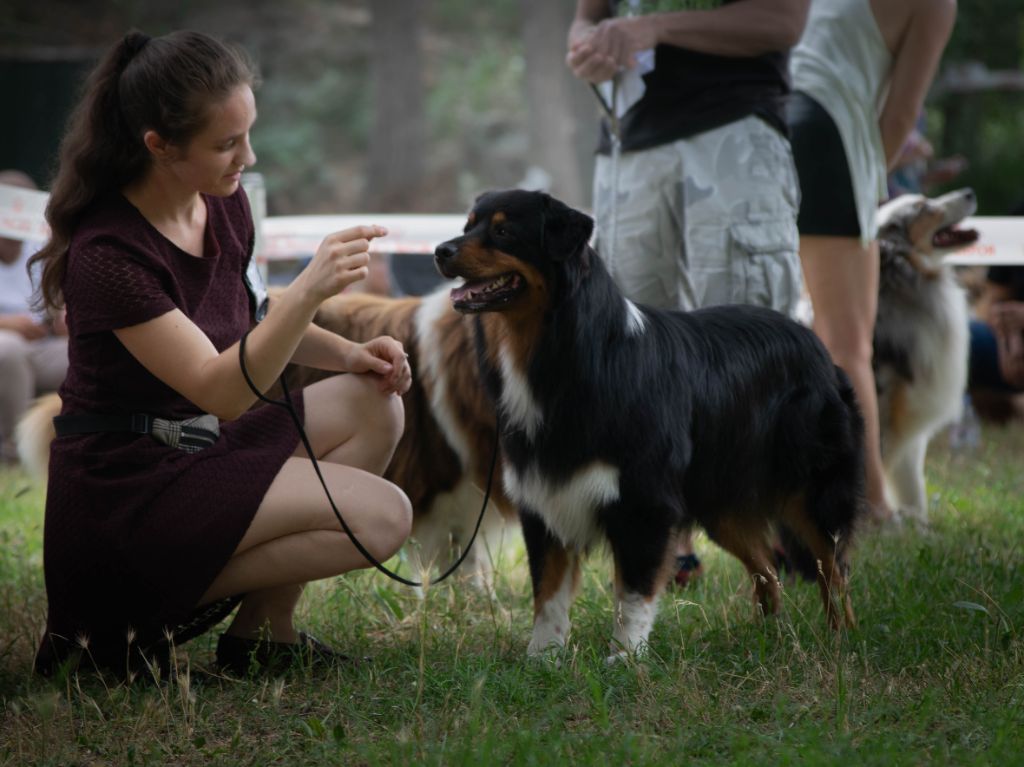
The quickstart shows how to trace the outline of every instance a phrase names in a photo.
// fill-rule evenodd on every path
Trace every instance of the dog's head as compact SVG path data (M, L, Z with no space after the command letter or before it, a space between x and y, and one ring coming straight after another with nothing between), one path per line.
M593 219L544 193L519 190L489 191L478 198L468 216L463 235L444 242L435 249L435 263L439 272L446 278L463 278L465 283L451 291L452 307L463 313L488 312L530 307L541 309L550 305L559 291L567 289L572 278L586 269L590 258L588 244L593 228Z
M937 273L941 256L974 242L978 237L977 230L960 229L956 226L976 211L977 203L973 190L965 188L931 199L919 194L902 195L882 205L877 212L878 238L883 253L907 258L915 269L925 274Z

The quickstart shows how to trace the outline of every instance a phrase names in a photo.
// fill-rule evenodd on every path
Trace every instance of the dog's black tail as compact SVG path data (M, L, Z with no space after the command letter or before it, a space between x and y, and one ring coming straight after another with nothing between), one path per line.
M835 366L835 396L827 397L821 404L813 442L815 449L809 454L812 458L804 487L804 517L815 529L815 533L834 547L836 565L845 569L846 557L858 520L864 511L864 432L863 421L851 383L843 370ZM776 564L780 571L786 569L810 580L818 578L819 561L801 535L782 520L778 531L781 548L776 553ZM779 455L794 455L784 452Z

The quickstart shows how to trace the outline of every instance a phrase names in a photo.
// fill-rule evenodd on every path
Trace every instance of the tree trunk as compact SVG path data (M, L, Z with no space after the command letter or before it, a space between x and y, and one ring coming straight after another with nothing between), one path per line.
M426 135L420 33L426 0L374 0L370 5L372 16L370 32L374 45L371 60L374 112L374 125L370 142L368 174L366 181L366 208L386 212L422 210L425 206L422 195Z
M574 77L565 64L567 34L574 14L574 3L548 0L520 0L523 23L523 34L526 63L525 88L529 113L531 165L539 167L550 177L550 192L572 205L590 207L590 189L597 120L596 109L586 85Z

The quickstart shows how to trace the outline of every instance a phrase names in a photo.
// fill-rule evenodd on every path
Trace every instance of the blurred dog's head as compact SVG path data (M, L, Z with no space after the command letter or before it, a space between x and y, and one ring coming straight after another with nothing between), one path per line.
M468 216L463 235L444 242L435 249L435 263L439 272L446 278L463 278L465 283L451 291L452 306L462 313L472 313L526 309L530 311L544 311L573 277L586 269L590 256L588 244L593 228L592 218L544 193L518 190L488 192L478 198Z
M973 190L964 188L933 199L917 194L902 195L882 205L877 212L878 236L883 261L887 258L903 258L916 270L924 275L938 274L941 256L977 241L978 233L972 229L960 229L956 226L976 211L977 203Z

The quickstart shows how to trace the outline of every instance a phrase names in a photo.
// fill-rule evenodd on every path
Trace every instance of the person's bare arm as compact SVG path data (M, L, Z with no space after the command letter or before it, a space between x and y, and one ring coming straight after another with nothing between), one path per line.
M29 314L5 314L0 316L0 330L6 330L14 332L22 336L25 340L32 341L43 338L48 335L48 329L46 325L40 323Z
M895 54L888 92L879 123L886 160L890 169L894 166L900 151L916 122L954 24L956 15L956 0L919 0L915 5L899 46Z
M571 48L587 34L599 23L610 15L608 0L578 0L575 15L568 34L568 47Z
M596 20L597 2L581 0L569 35L570 49L567 62L576 76L596 83L613 76L616 68L633 66L635 53L664 43L703 53L736 57L750 57L791 48L800 40L806 22L811 0L743 0L710 10L681 11Z
M605 0L578 0L575 15L568 34L566 63L576 77L588 82L597 83L611 79L619 68L619 64L610 52L602 51L586 42L600 22L609 17L609 3Z
M255 402L256 395L251 392L240 370L237 343L219 354L207 335L179 310L175 309L147 322L113 331L127 350L156 377L203 410L228 420L238 417ZM262 392L270 387L296 352L320 303L367 275L369 239L386 233L377 227L357 227L327 237L311 263L272 303L265 319L251 331L246 346L246 366L252 380Z
M292 357L292 362L323 370L339 372L370 373L376 375L381 391L402 395L411 385L411 373L405 351L400 342L388 336L380 336L363 343L356 343L314 324L310 324Z

